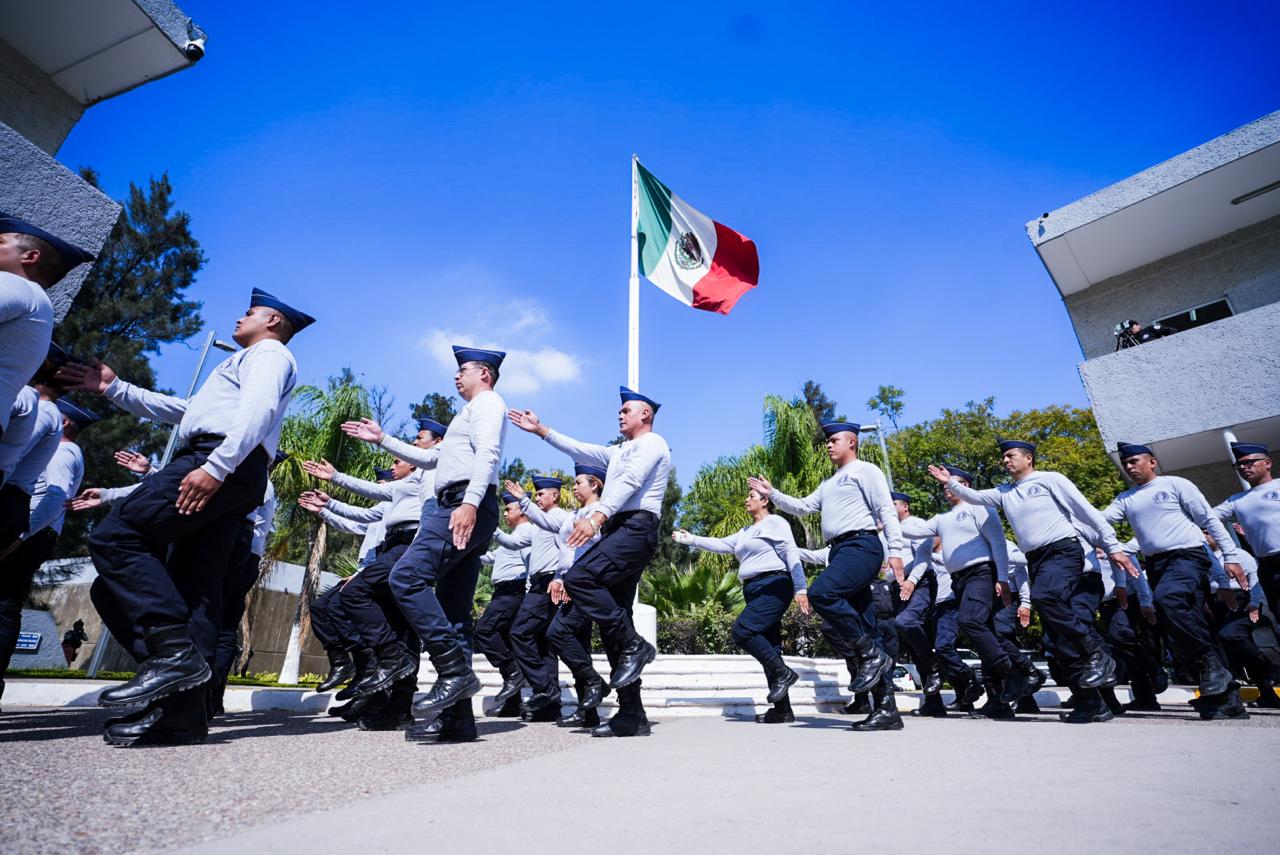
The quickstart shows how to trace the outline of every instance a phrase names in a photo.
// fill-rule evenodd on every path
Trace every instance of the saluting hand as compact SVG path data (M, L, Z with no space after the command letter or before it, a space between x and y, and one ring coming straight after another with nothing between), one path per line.
M762 498L768 499L772 490L772 486L768 479L763 476L750 476L747 478L749 489L756 491Z
M186 475L180 485L176 506L180 515L192 515L204 509L210 499L222 485L220 481L200 468L196 468Z
M342 424L341 428L345 434L369 443L377 443L382 440L384 433L378 422L367 418L362 418L357 421L349 421Z
M55 376L66 389L77 389L102 395L117 377L116 373L110 367L95 358L88 364L69 362L60 367Z
M302 461L301 466L306 473L324 481L331 481L337 469L325 459L318 462L308 460Z
M995 592L1005 607L1009 606L1012 602L1012 597L1008 583L1003 581L997 581L995 584Z
M450 516L449 528L452 533L453 543L456 549L461 550L465 549L469 542L476 523L476 506L464 503L455 508Z
M134 451L124 450L118 450L113 455L115 462L122 467L137 474L145 475L151 470L151 461L147 456Z
M504 480L504 489L518 500L523 499L526 494L522 486L513 480Z
M512 424L525 431L537 434L541 437L545 437L550 429L543 425L535 412L531 410L522 410L510 409L508 413L508 417Z
M935 465L929 465L928 470L929 474L939 481L941 484L946 485L952 477L951 473L944 467Z

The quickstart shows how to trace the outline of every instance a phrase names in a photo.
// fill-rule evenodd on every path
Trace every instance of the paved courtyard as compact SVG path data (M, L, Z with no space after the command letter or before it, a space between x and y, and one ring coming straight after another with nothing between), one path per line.
M1216 852L1266 841L1265 821L1280 799L1272 764L1280 752L1280 714L1254 711L1247 722L1199 722L1188 709L1127 717L1105 725L1069 727L1050 714L1009 724L960 719L910 720L902 733L856 734L844 716L817 715L783 727L712 718L680 718L657 722L649 739L600 740L548 726L490 719L481 723L482 741L460 746L409 745L399 733L364 733L324 716L268 711L230 714L202 747L113 749L100 740L103 709L10 707L0 717L0 850L18 853L163 851L309 853L425 850L540 853L721 852L826 850L983 852L1032 845L1040 852L1121 851Z

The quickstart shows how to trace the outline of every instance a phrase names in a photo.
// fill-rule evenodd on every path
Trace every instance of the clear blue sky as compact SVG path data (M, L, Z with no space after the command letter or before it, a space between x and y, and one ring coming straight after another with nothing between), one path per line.
M451 367L439 358L439 344L458 338L515 351L498 391L574 435L606 441L615 435L616 387L625 380L630 153L693 205L757 241L762 282L726 317L695 311L642 282L642 389L664 404L658 421L686 486L701 464L760 440L762 396L796 394L805 378L817 379L850 418L867 418L865 402L882 382L905 388L908 422L993 394L1002 410L1086 401L1075 367L1082 355L1059 298L1023 231L1024 222L1276 109L1280 67L1273 41L1280 17L1275 3L1099 4L1091 8L1022 3L987 9L914 3L908 12L853 11L850 4L631 6L609 4L245 3L178 0L209 35L206 57L198 66L90 109L59 154L64 163L97 167L111 195L166 169L210 261L189 296L203 301L206 323L226 335L255 284L291 300L320 319L293 343L304 382L319 382L345 365L396 393L402 407L429 391L452 392ZM505 452L535 466L565 464L538 440L512 429ZM169 346L157 365L162 384L185 389L195 352Z

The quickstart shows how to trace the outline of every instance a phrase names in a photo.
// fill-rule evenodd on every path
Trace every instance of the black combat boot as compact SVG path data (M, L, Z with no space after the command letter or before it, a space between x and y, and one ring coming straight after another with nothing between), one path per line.
M521 720L527 723L544 723L557 722L561 716L561 706L557 703L545 704L536 708L527 702L522 705L520 716Z
M921 705L914 712L917 717L933 717L937 718L946 717L948 713L947 709L942 700L940 693L926 693L923 697Z
M1109 655L1104 646L1097 638L1087 634L1081 641L1081 645L1085 652L1085 659L1077 681L1078 686L1083 689L1095 689L1114 686L1117 681L1115 660Z
M943 680L939 669L935 664L928 668L924 673L922 690L927 695L938 695L941 691L943 687Z
M556 710L557 714L560 706L561 694L560 686L557 681L554 687L532 693L523 705L524 709L533 712L539 712L548 708Z
M386 702L376 707L367 708L357 721L358 728L363 731L386 731L399 729L414 724L414 719L411 712L412 699L417 688L416 677L408 677L399 679L386 694Z
M345 701L355 697L357 686L368 678L373 672L377 664L377 655L372 649L364 648L352 652L353 666L353 673L347 685L336 693L335 700Z
M499 666L499 671L504 680L500 690L492 697L492 709L501 710L513 699L519 702L521 691L527 684L526 680L516 664L512 662Z
M999 700L1005 704L1010 705L1029 695L1034 695L1035 689L1027 675L1015 668L1010 668L1010 670L999 677Z
M431 662L437 673L437 679L428 693L414 703L414 710L426 717L430 717L459 702L471 698L483 687L478 677L471 668L470 658L463 646L456 645L444 647L431 654ZM471 715L471 728L474 732L474 716Z
M1246 719L1250 716L1241 699L1239 691L1239 684L1233 680L1229 682L1227 690L1215 696L1201 696L1200 702L1197 706L1201 720L1207 720Z
M370 674L355 687L355 696L372 695L391 688L394 683L406 677L416 674L420 664L420 658L412 655L405 645L398 641L386 643L376 651L376 662Z
M971 668L950 679L955 695L953 702L946 707L949 712L968 712L972 710L973 704L983 694L983 689Z
M855 694L853 700L844 706L841 711L843 714L856 715L865 715L872 712L872 706L870 700L869 692L860 692Z
M904 726L902 719L897 709L894 688L890 678L887 674L872 691L873 712L865 719L852 725L852 730L861 732L891 730L902 730Z
M523 705L521 698L518 695L509 699L499 708L492 710L490 714L494 717L505 718L517 718L521 717Z
M152 628L145 633L145 644L149 655L145 662L141 663L138 673L129 681L101 692L98 699L99 705L107 707L146 704L170 694L203 685L212 678L212 671L206 658L199 652L185 624Z
M355 666L351 654L344 649L331 649L327 651L330 667L328 676L318 684L315 691L319 693L326 692L351 680L355 673Z
M206 715L207 720L211 722L215 718L225 713L224 698L226 683L216 679L205 685Z
M610 686L615 690L630 685L640 678L641 673L644 667L656 659L656 649L649 643L636 634L622 649L617 662L612 669L610 677Z
M1217 653L1211 650L1199 659L1199 691L1202 696L1212 696L1221 694L1227 691L1232 679L1231 673L1225 666Z
M579 673L575 673L575 681L583 684L583 690L579 706L587 709L595 709L612 690L606 681L591 667Z
M641 687L638 681L618 689L618 710L608 721L591 730L592 737L629 737L650 735L651 728L641 701Z
M785 695L777 701L773 702L773 706L764 713L755 715L755 722L760 723L794 723L795 719L788 695Z
M1257 685L1259 694L1258 698L1254 704L1257 708L1272 709L1280 709L1280 696L1277 696L1274 685L1269 681L1258 680Z
M575 690L578 701L578 705L570 715L560 717L556 722L557 726L568 728L593 728L601 725L597 708L584 708L583 703L585 692L585 681L580 679L575 682Z
M1114 718L1114 714L1105 703L1099 692L1082 689L1074 695L1075 703L1069 712L1060 714L1060 720L1067 723L1077 724L1100 723L1109 721Z
M465 699L454 703L430 721L413 725L405 730L405 741L427 743L458 743L475 741L478 737L473 708L470 699Z
M857 694L854 689L854 685L857 680L857 676L861 666L860 660L857 656L851 655L846 655L844 659L850 678L848 686L848 690Z
M109 744L122 746L145 745L187 745L203 743L209 734L204 690L197 688L170 693L149 705L143 716L132 721L114 724L104 730L104 741Z
M343 720L349 723L357 723L363 717L367 715L378 715L389 702L389 692L384 691L371 695L362 695L351 700L339 715Z
M1014 708L1016 714L1040 714L1042 711L1038 704L1035 695L1031 694L1019 699Z
M1013 720L1016 716L1010 703L1003 700L1004 696L1000 690L997 680L993 679L986 682L986 702L980 707L969 712L969 717L997 720Z
M799 675L787 665L781 656L776 656L763 663L769 687L767 699L770 704L775 704L784 697L786 697L790 687L798 681Z
M1115 715L1124 715L1127 711L1127 707L1119 701L1113 688L1103 688L1098 691L1106 707Z
M855 644L859 665L858 673L849 689L854 692L869 691L878 684L887 673L891 673L893 660L877 643L875 638L867 634Z

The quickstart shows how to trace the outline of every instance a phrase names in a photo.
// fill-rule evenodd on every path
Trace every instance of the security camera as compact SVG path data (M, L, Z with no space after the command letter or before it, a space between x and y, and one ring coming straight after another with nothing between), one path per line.
M186 42L183 48L184 55L191 61L195 62L201 59L205 54L205 37L200 37Z

